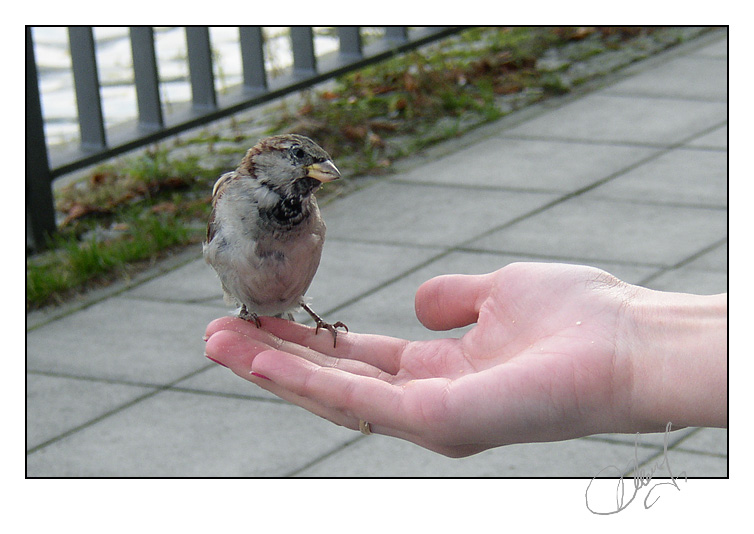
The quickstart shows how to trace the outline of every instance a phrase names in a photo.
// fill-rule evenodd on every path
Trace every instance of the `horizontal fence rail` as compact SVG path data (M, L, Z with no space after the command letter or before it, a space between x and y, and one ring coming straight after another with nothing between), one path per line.
M105 127L93 27L69 27L68 34L80 138L78 143L47 149L32 30L26 26L26 194L27 250L42 249L46 238L55 231L52 182L56 178L127 151L280 97L374 62L379 61L459 31L457 27L425 28L387 27L383 38L364 46L360 27L336 27L339 50L320 56L315 55L313 27L293 27L289 29L294 64L285 72L272 78L265 67L264 38L261 27L239 27L239 44L241 55L242 83L218 95L214 78L211 40L208 27L185 27L191 100L167 114L160 96L160 85L153 27L129 27L138 119L109 129Z

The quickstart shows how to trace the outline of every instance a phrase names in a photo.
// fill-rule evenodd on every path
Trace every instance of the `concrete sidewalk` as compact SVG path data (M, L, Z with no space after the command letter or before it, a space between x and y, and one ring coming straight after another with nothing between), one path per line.
M329 232L322 263L309 294L324 317L346 322L351 330L419 339L448 336L424 330L413 315L413 296L420 283L440 273L487 273L514 261L553 261L596 265L628 282L662 290L709 294L727 291L727 32L721 29L625 70L608 85L588 93L526 109L401 164L398 171L322 208ZM27 337L27 477L78 477L417 476L592 477L609 465L626 466L634 457L635 435L602 435L555 443L512 445L462 459L448 459L401 440L375 435L367 437L331 423L280 400L202 357L205 324L226 313L218 281L195 249L120 292L52 320L40 313L30 316ZM668 449L674 468L692 477L727 477L727 429L684 429L670 433ZM662 460L664 434L643 435L635 453L644 466Z

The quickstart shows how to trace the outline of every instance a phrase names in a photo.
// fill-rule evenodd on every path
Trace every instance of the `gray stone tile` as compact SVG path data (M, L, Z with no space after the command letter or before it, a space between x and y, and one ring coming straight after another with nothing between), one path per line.
M657 152L652 148L536 140L497 138L489 139L450 155L428 163L399 176L399 179L455 185L513 188L567 192L582 188L634 164Z
M352 299L383 284L389 280L437 255L443 249L432 247L423 248L380 244L368 244L351 241L340 241L332 239L326 242L318 272L307 294L313 308L319 312L339 306ZM300 320L310 319L305 313L299 313L296 317ZM347 320L331 318L334 321Z
M245 380L238 376L228 369L220 365L216 365L199 373L179 382L174 385L174 389L204 392L212 394L229 395L246 397L252 399L280 400L279 398L254 384Z
M708 133L702 135L697 138L690 141L685 145L686 147L697 148L714 149L727 150L728 146L728 126L726 125L714 129Z
M27 449L31 449L47 441L103 415L120 406L154 390L149 388L43 375L28 374L26 378L26 440Z
M619 442L632 445L636 445L638 438L638 444L640 447L647 446L658 448L663 448L666 439L666 432L654 432L656 433L628 434L611 433L605 434L595 434L584 439L602 440ZM696 430L693 428L684 428L682 429L672 429L667 435L668 446L670 447Z
M646 284L647 287L663 291L682 292L703 295L710 295L728 292L728 278L727 273L714 271L703 271L692 269L687 266L686 266L666 272Z
M633 94L645 96L652 96L727 101L727 59L721 59L700 55L692 57L679 57L637 74L611 86L604 91L608 94Z
M222 292L219 280L211 267L198 255L197 259L168 273L143 284L129 291L128 295L134 297L153 299L171 300L190 303L200 301L204 301L215 298L219 303L222 296Z
M697 56L702 57L711 58L728 59L728 44L727 31L726 33L726 37L716 42L701 48L691 53L692 58Z
M563 257L589 263L596 261L612 261L632 263L672 265L727 235L726 213L722 210L629 203L590 198L588 193L580 197L570 199L535 215L471 243L470 247L509 253Z
M685 267L696 270L705 270L727 272L728 268L728 245L727 241L711 250L705 254L688 263Z
M689 452L700 452L728 457L728 429L714 428L703 428L698 430L678 445L676 450L681 450Z
M294 406L275 403L174 392L163 392L27 456L27 476L108 477L116 476L137 477L165 476L174 477L209 477L280 476L300 468L327 451L340 447L359 435L355 432L335 425Z
M718 151L682 149L675 149L634 168L625 174L592 190L590 196L615 199L673 203L727 208L727 153Z
M633 460L634 446L591 441L581 439L550 443L516 444L489 450L467 458L454 459L433 453L408 442L384 436L374 435L361 440L302 471L296 476L325 477L581 477L590 478L596 476L603 468L613 465L624 467ZM657 449L639 449L639 462L656 454Z
M676 480L682 492L685 484L689 484L693 482L683 478L708 477L724 478L728 476L728 458L686 452L679 450L669 450L666 456L660 451L658 456L639 466L639 470L631 472L629 476L636 474L651 475L655 478L663 477L667 479L672 475ZM657 489L658 495L662 495L662 491Z
M595 93L543 114L507 131L505 135L527 136L600 142L652 144L662 146L672 145L721 123L727 119L727 103L651 98L632 97Z
M472 238L488 229L509 221L554 199L555 195L539 193L485 190L439 186L418 185L390 182L382 182L356 192L330 206L327 213L328 235L335 238L388 243L413 244L448 247Z
M206 325L219 315L215 309L189 305L146 301L120 297L109 299L27 333L27 368L32 370L152 384L166 383L179 378L206 365L203 337Z

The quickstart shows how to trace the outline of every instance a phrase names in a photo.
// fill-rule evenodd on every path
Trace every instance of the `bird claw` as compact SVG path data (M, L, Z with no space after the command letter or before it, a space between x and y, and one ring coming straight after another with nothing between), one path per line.
M343 323L339 321L333 324L327 323L307 305L301 302L301 308L310 315L316 324L315 335L322 329L328 330L333 336L333 347L336 348L337 340L338 328L344 328L346 333L348 332L348 327Z
M249 322L253 322L257 328L261 328L261 322L257 314L249 311L244 304L239 312L238 317L245 320Z
M327 323L321 320L316 322L315 335L317 335L320 328L327 330L332 334L333 338L333 348L335 348L337 343L337 335L338 333L337 328L343 328L347 334L349 331L348 327L343 323L339 321L333 324Z

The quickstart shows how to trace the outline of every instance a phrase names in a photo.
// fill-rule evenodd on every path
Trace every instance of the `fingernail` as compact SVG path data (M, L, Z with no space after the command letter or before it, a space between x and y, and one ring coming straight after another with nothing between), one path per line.
M205 357L209 359L215 363L227 368L228 366L217 360L216 360L205 354Z
M253 372L249 373L253 376L264 379L270 381L271 381L269 378L259 373L255 372Z
M203 337L203 341L206 342L208 341L209 337L208 335L204 335Z

